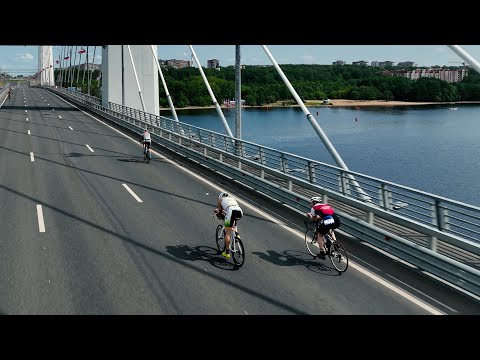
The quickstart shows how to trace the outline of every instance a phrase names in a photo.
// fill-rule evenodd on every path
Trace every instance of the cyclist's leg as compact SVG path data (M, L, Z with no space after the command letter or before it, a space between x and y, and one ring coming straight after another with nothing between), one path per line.
M335 232L333 228L330 228L328 232L328 233L334 242L335 240L336 242L336 237Z
M232 229L232 219L231 221L232 211L230 207L228 207L226 212L224 220L225 234L225 239L224 237L225 243L225 254L229 254L230 237Z
M333 226L331 228L331 234L330 234L333 240L336 241L336 237L334 229L339 228L341 224L340 219L337 214L333 214L334 222Z
M317 224L317 243L319 247L319 256L323 257L325 256L324 245L324 235L328 230L325 226L322 221L319 221Z

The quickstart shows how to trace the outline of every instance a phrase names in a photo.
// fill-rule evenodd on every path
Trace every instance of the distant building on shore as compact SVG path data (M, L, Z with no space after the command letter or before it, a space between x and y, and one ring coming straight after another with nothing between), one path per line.
M332 65L344 65L345 63L346 62L342 60L338 60L334 62L333 61Z
M230 107L235 107L236 103L236 101L234 100L225 99L223 103L225 105L223 106ZM244 106L246 102L243 98L241 101L241 105Z
M178 69L181 68L186 68L191 66L191 62L186 60L181 60L172 59L168 60L159 60L159 63L161 67L170 67Z
M219 60L215 59L211 59L207 61L207 68L210 68L215 69L220 67L219 62Z
M360 61L352 62L352 65L355 65L368 66L368 62L363 60Z
M462 81L469 74L469 70L465 68L457 69L435 68L436 69L429 68L431 69L426 69L404 70L384 71L383 74L385 75L406 77L412 80L416 80L423 77L439 79L450 83L454 83Z
M397 67L415 67L418 65L414 62L410 61L406 61L402 62L399 62L397 65Z
M82 63L84 64L76 65L75 68L76 69L80 68L80 70L100 70L101 68L101 64L96 64L88 63L88 66L87 63Z
M395 66L395 62L389 61L378 62L378 67L391 67Z

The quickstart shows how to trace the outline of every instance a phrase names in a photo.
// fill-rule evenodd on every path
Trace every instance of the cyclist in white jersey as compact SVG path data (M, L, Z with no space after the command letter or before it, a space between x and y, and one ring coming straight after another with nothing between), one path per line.
M226 193L222 192L218 195L217 204L217 208L214 209L214 213L221 217L225 216L224 217L225 237L225 250L222 254L225 258L230 258L229 248L230 240L230 234L233 226L237 226L237 221L243 216L243 212L237 202L235 198Z
M140 141L144 146L144 152L145 152L150 148L151 142L151 137L149 131L146 129L145 129L140 140Z

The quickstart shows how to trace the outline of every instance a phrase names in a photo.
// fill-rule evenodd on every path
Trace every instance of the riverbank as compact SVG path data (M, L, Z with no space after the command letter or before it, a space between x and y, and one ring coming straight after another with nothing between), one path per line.
M308 107L316 106L325 107L380 107L409 106L440 105L476 104L480 104L480 101L469 101L447 102L410 102L396 101L374 100L357 100L335 99L331 99L328 104L323 104L323 102L316 100L306 100L304 104ZM260 106L243 106L243 108L266 108L264 109L273 108L298 107L300 106L298 104L290 102L279 102ZM215 109L215 106L211 105L206 107L192 106L181 108L176 108L176 111L202 109ZM236 109L233 107L228 107L221 105L221 109ZM160 111L166 111L171 110L168 108L160 108Z

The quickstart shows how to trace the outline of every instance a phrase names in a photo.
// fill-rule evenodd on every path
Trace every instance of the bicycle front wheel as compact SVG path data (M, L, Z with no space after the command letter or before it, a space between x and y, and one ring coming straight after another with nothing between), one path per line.
M240 267L244 264L245 254L245 253L242 241L240 239L236 239L234 242L234 246L232 251L231 251L234 264L239 267Z
M225 242L224 237L225 233L224 232L224 228L222 225L218 225L216 229L216 242L217 248L219 252L223 252L225 249Z
M339 273L345 272L347 270L348 266L348 255L343 245L336 241L331 244L331 247L329 257L332 263L332 264Z
M308 251L313 257L317 257L317 255L319 252L319 247L317 242L315 238L314 240L315 230L313 229L308 229L305 234L305 244Z

